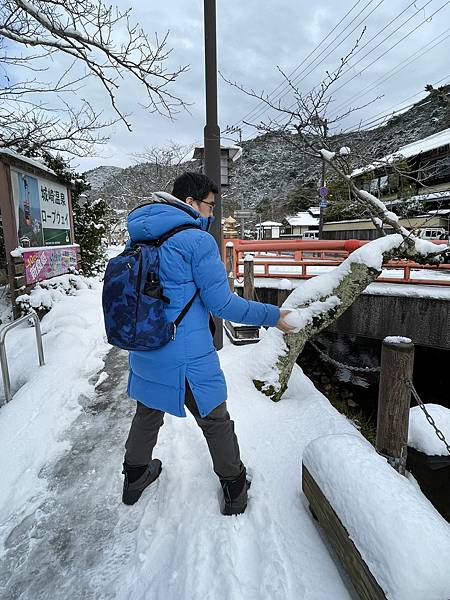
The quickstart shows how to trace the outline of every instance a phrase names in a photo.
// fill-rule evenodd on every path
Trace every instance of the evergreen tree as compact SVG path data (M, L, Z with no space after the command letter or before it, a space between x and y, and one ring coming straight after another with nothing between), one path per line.
M343 181L336 179L331 179L327 185L329 192L327 198L328 202L328 206L325 212L325 222L336 221L359 218L363 216L360 205L350 197L349 186Z
M105 215L107 207L106 202L100 198L92 202L87 201L85 193L90 187L84 175L74 172L64 161L60 156L55 157L45 153L43 157L48 167L54 171L62 183L66 184L71 189L71 193L75 240L80 245L81 261L81 269L86 276L96 275L105 268L106 260L104 240L106 231L105 220Z
M287 201L285 206L286 214L295 214L302 211L306 211L310 206L317 206L318 202L318 191L316 185L308 185L298 184L292 192L288 196Z

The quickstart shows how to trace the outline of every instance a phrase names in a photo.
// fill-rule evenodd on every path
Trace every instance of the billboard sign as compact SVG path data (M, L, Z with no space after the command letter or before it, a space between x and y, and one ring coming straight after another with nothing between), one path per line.
M68 196L67 188L52 181L31 175L26 172L11 168L11 178L19 245L23 247L35 247L65 245L70 244L70 226Z
M76 247L70 246L66 247L44 248L22 252L25 268L25 277L27 285L33 284L46 279L69 272L70 268L77 268L77 262Z

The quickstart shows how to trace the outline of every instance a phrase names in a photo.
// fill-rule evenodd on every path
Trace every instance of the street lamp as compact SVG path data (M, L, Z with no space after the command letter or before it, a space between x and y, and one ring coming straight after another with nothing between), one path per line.
M216 0L204 0L204 28L205 50L205 78L206 100L206 124L204 128L204 173L215 182L219 189L215 199L214 221L211 228L211 234L215 237L221 256L223 243L222 222L220 157L220 130L218 124L217 95L217 61L216 38ZM215 317L216 331L214 338L215 347L219 350L223 347L223 328L221 319Z

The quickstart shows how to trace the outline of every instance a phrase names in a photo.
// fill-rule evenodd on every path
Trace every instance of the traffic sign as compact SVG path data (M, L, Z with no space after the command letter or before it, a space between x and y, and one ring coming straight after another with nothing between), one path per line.
M324 199L322 200L320 200L319 205L320 208L326 208L328 204L328 202Z
M245 210L238 210L234 211L234 217L237 219L251 219L256 218L257 215L256 210L247 209Z
M319 189L319 195L323 198L327 196L328 194L328 188L324 186Z

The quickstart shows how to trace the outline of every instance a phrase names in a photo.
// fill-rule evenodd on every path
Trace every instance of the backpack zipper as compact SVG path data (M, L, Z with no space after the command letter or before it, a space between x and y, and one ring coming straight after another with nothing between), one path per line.
M136 303L135 318L135 322L137 322L138 316L139 298L141 285L142 275L142 256L141 247L139 246L138 245L134 252L138 253L139 255L139 263L137 280L136 289L138 295L138 299Z

